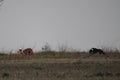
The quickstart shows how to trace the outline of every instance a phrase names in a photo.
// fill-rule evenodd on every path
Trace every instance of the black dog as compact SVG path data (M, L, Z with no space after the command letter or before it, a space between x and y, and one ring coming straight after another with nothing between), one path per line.
M94 54L98 53L101 54L105 54L103 50L101 49L93 48L92 47L89 51L90 54Z

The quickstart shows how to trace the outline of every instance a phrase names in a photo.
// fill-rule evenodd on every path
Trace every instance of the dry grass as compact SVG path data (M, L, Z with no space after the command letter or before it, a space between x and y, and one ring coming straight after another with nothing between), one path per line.
M116 59L120 59L120 53L106 53L106 55L101 54L101 55L98 54L90 55L86 52L36 52L38 53L34 53L34 55L28 55L14 54L0 54L0 60L22 60L20 59L25 60L36 59L47 58L51 58L58 59L65 58L76 59L91 58L108 58L113 59L111 58Z
M0 55L0 80L120 80L120 54L117 53L113 54L106 54L109 56L96 54L89 57L87 53L78 53L80 52L73 53L69 53L71 52L65 53L47 52L45 53L37 53L33 55L29 56L25 56L16 54L6 55Z

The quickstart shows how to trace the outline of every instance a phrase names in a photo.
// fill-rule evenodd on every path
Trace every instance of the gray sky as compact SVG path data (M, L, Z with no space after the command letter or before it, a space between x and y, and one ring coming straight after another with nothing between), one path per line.
M92 47L111 46L112 47L120 47L120 30L120 0L5 0L4 3L0 9L0 50L9 50L13 49L15 50L22 47L26 48L27 47L33 47L37 50L41 49L41 46L45 45L46 41L50 44L52 48L57 48L59 44L64 44L70 47L72 47L76 49L84 50L88 49Z

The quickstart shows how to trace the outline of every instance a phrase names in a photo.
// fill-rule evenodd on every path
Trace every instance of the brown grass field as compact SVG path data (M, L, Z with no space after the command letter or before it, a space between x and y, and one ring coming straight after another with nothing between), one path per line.
M7 55L3 54L0 54L0 80L120 80L120 53L109 53L106 55L102 55L96 54L89 56L89 54L87 53L82 53L78 52L74 53L75 52L61 53L51 52L48 52L44 53L37 53L33 55L27 55L11 54Z

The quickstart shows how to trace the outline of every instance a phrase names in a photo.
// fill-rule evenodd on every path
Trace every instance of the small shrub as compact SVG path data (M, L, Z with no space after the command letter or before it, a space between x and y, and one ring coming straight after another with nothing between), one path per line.
M116 73L115 76L120 77L120 73Z
M10 76L9 73L3 73L2 76L2 78L8 78Z
M31 66L33 69L38 70L42 70L42 67L37 63L32 63Z
M104 72L99 72L94 75L98 77L108 76L112 76L114 75L110 72L108 72L102 73Z
M40 67L34 67L34 69L38 70L42 70L42 68Z
M90 77L91 78L95 76L92 75L84 75L84 77L89 78Z
M108 76L113 76L113 74L109 72L106 72L105 75Z
M105 73L99 72L94 75L98 77L103 77L105 75L103 74Z
M82 64L82 62L80 61L75 62L73 63L74 65L78 64Z
M4 53L0 53L0 57L1 56L7 55Z

